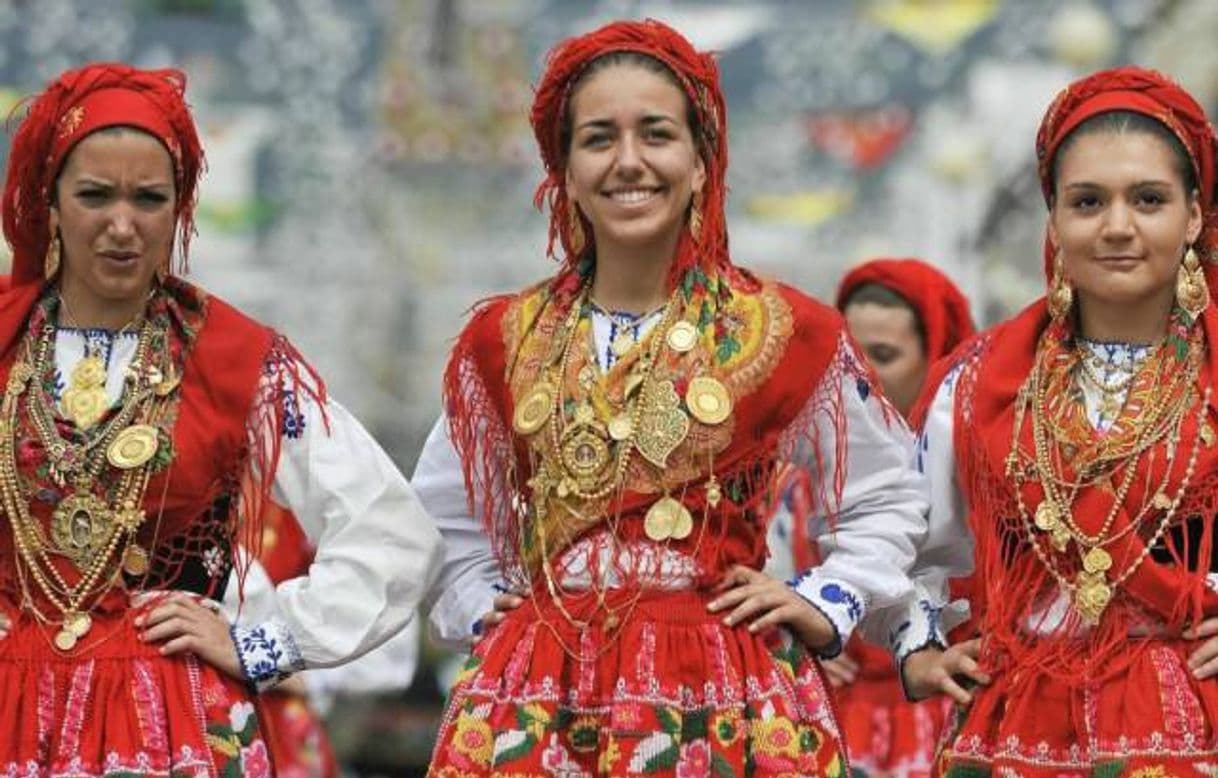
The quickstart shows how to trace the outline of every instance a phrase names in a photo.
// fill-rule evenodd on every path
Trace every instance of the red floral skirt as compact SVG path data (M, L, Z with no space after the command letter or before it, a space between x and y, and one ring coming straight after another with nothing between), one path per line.
M640 600L614 640L606 642L599 624L582 630L572 625L543 597L514 611L480 643L454 686L434 752L430 775L451 778L470 776L680 776L842 776L848 768L819 666L784 630L754 637L744 628L725 628L719 616L706 611L709 594L650 593Z
M837 713L855 777L883 774L900 778L926 778L931 774L940 737L951 715L953 705L949 698L941 697L917 703L907 702L889 653L856 637L847 645L847 652L859 665L858 678L852 683L834 690Z
M949 776L1044 776L1086 778L1093 776L1143 778L1218 775L1218 679L1196 680L1186 666L1187 655L1199 645L1196 641L1157 640L1140 653L1126 671L1097 685L1069 687L1042 674L1029 674L1017 684L999 673L992 685L975 689L973 705L960 711L942 750L937 770Z
M60 654L50 643L56 631L24 615L14 621L11 633L0 641L0 775L36 778L90 778L94 776L269 776L273 774L267 748L261 736L252 698L243 685L190 655L168 658L140 640L127 612L93 616L93 628L70 655Z
M298 695L271 691L260 694L258 709L262 731L270 749L277 778L334 778L338 775L337 766L329 739L321 718L309 704L308 700Z

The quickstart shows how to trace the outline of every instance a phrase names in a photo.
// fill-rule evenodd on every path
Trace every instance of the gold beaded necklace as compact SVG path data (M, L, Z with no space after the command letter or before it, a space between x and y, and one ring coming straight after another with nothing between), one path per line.
M24 605L43 621L60 625L53 644L61 651L70 651L92 626L89 610L118 580L110 560L118 559L127 574L142 575L148 569L148 555L134 540L145 518L142 503L162 441L157 425L164 421L176 380L165 381L166 371L151 362L151 344L155 339L164 345L165 333L145 319L136 356L126 376L122 405L111 421L87 436L83 446L61 438L53 420L53 401L40 383L49 370L56 328L48 324L23 341L23 353L12 366L0 413L0 500L12 528L23 586L27 575L61 616L49 619L39 612L27 590ZM60 484L70 483L72 491L61 498L51 517L49 538L29 511L29 499L19 474L16 453L23 396L36 433L49 455L53 480ZM120 474L108 500L98 496L93 489L108 466ZM55 562L55 556L68 558L81 574L76 583L70 585Z

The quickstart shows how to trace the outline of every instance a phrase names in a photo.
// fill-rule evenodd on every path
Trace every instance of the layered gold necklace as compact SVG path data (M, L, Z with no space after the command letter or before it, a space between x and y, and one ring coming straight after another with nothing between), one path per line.
M662 317L648 334L616 356L624 356L633 348L642 349L623 380L621 401L604 399L597 394L599 378L594 350L580 335L580 324L589 309L586 286L574 301L543 362L538 377L517 404L512 420L515 432L530 441L533 458L529 503L530 528L522 540L522 557L528 566L542 569L554 600L562 606L549 558L555 549L549 538L558 535L559 543L604 520L614 538L619 517L606 514L610 499L623 491L636 453L652 470L664 493L647 509L642 528L650 540L665 543L688 539L694 530L694 519L683 502L663 480L670 456L689 437L692 419L706 426L720 425L728 419L734 406L730 392L716 377L704 374L691 377L682 396L674 379L660 376L656 368L668 349L676 358L698 347L700 333L692 323L679 317L681 294L675 291L663 310ZM714 472L711 452L705 489L705 504L712 509L722 500L722 490ZM570 392L566 389L574 351L582 342L588 353ZM614 611L605 622L609 629L622 621ZM598 602L605 607L605 591L597 590Z
M1198 397L1195 389L1204 353L1200 333L1194 328L1188 341L1178 344L1174 353L1164 347L1151 352L1132 378L1119 388L1129 392L1120 434L1096 436L1089 427L1082 396L1072 388L1076 376L1095 382L1083 355L1073 359L1052 342L1040 349L1036 363L1018 394L1007 473L1014 481L1017 506L1031 547L1062 589L1068 592L1076 610L1088 624L1097 624L1118 588L1136 572L1171 523L1191 482L1201 442L1210 433L1203 420L1210 390L1197 405L1197 429L1178 488L1169 495L1169 481L1182 441L1181 429ZM1074 518L1073 505L1082 491L1094 488L1112 489L1113 503L1095 532L1085 531ZM1143 459L1150 465L1161 443L1166 459L1160 484L1147 486L1143 503L1128 511L1129 523L1114 531L1113 525L1126 505ZM1118 571L1108 547L1141 527L1156 511L1160 518L1139 556ZM1033 512L1026 506L1021 485L1029 476L1039 482L1045 495ZM1072 543L1078 562L1073 578L1049 552L1069 556ZM1030 456L1023 451L1019 440L1029 411L1033 444Z
M19 560L18 571L25 588L27 575L60 615L49 618L39 611L27 590L24 603L40 620L59 625L53 645L67 652L91 629L90 607L117 582L116 562L132 577L147 573L150 553L137 544L136 535L145 520L143 497L157 462L168 458L170 445L158 426L165 419L171 396L178 383L169 364L165 328L146 319L142 323L135 357L127 369L121 403L109 420L99 426L78 424L78 436L62 437L55 419L55 402L44 383L52 368L56 328L48 322L35 334L26 335L21 354L12 367L0 412L0 498L11 525ZM27 407L32 428L45 453L48 477L66 491L52 512L48 534L29 510L30 495L17 466L17 447L22 434L20 410ZM61 557L69 560L79 573L76 583L69 583L55 560ZM94 364L76 372L89 374L79 388L92 393ZM96 407L96 399L73 406L65 402L65 410L76 420L71 407ZM86 415L96 423L108 410L103 399L100 415L91 410ZM98 485L111 481L107 499L98 495ZM106 368L102 362L100 383L104 386Z

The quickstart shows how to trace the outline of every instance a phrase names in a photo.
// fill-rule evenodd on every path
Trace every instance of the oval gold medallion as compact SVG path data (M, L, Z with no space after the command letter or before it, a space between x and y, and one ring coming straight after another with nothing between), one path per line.
M122 566L125 573L132 576L142 576L149 570L149 560L147 552L142 548L136 545L131 545L125 550L122 561Z
M127 470L141 467L154 457L159 447L159 436L157 428L150 425L138 424L122 430L107 448L107 460L116 468Z
M1056 510L1050 501L1046 499L1040 503L1035 512L1034 521L1035 526L1042 531L1049 532L1055 529L1058 525Z
M60 630L56 635L54 639L54 646L61 651L68 651L75 647L78 640L77 636L69 630L65 628Z
M662 541L671 537L677 520L678 509L682 506L675 499L666 496L658 500L648 509L644 521L645 534L653 541Z
M687 352L693 349L697 343L698 333L694 325L686 321L678 321L672 325L666 334L666 340L669 346L675 351L681 353Z
M534 387L516 408L513 418L513 425L516 432L522 435L532 435L543 427L552 412L553 394L553 389L548 383L542 382Z
M691 415L700 422L707 425L717 425L726 420L732 411L732 399L725 386L715 378L706 376L699 376L690 381L685 398L687 407Z

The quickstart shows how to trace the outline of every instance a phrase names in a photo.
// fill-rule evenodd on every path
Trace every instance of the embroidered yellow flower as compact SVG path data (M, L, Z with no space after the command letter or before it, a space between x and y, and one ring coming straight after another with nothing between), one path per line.
M456 724L456 733L453 739L453 747L458 753L462 754L478 766L489 766L493 752L493 736L489 723L466 712L461 712L458 717Z
M1157 765L1137 769L1130 774L1130 778L1174 778L1174 774L1168 773L1163 765Z
M526 722L525 728L533 737L539 741L543 739L547 727L551 720L551 717L544 707L536 703L529 703L523 707L523 715Z
M607 774L611 772L613 766L621 757L621 751L616 741L611 734L608 738L605 749L601 753L598 760L598 773L603 774Z
M799 755L799 740L796 728L792 721L784 717L777 717L769 720L756 720L752 722L753 732L753 748L755 753L773 756L793 758Z

